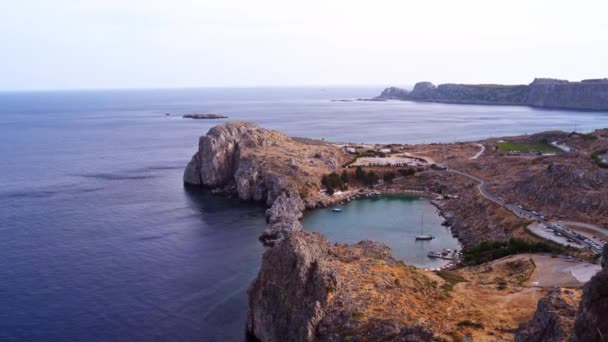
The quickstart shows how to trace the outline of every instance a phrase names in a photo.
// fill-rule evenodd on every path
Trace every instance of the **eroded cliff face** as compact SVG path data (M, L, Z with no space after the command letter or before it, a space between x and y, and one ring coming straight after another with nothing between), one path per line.
M249 290L249 315L247 327L249 333L261 341L335 341L366 336L370 341L390 337L394 340L427 341L434 335L430 330L415 323L387 318L365 317L369 302L362 298L357 298L357 293L366 281L361 276L358 264L372 262L399 268L408 275L413 274L415 279L403 278L403 287L413 282L428 281L425 276L417 274L408 267L400 266L390 255L390 250L385 246L376 242L364 241L352 246L332 245L320 234L301 231L291 233L264 254L261 270ZM384 286L394 287L394 278L390 278Z
M608 79L589 80L585 80L581 82L569 82L564 80L544 79L535 79L529 86L529 92L527 102L528 105L538 107L595 110L608 110Z
M603 254L602 271L596 274L585 286L583 290L583 295L580 304L580 309L577 316L573 334L572 341L577 342L592 342L597 341L599 342L608 340L608 245L604 247Z
M418 82L411 92L393 87L387 88L377 99L392 99L447 103L468 104L513 105L523 105L535 107L593 110L608 110L608 79L586 80L579 82L571 82L563 80L549 79L535 79L530 85L501 85L485 84L477 85L455 84L443 84L436 86L429 82Z
M263 257L262 265L257 277L248 291L249 299L249 312L247 328L250 334L262 341L313 341L317 325L322 318L330 300L332 292L338 285L335 275L328 267L326 260L329 247L327 241L321 235L303 232L292 232L288 237L266 252Z
M293 139L279 132L263 128L251 122L235 121L211 128L208 133L200 138L198 150L193 156L184 173L184 184L215 188L246 201L265 202L270 208L267 213L268 225L260 239L266 245L271 245L283 238L290 232L303 229L298 221L306 207L314 207L319 201L320 181L323 175L337 170L349 158L343 150L331 144L307 139Z

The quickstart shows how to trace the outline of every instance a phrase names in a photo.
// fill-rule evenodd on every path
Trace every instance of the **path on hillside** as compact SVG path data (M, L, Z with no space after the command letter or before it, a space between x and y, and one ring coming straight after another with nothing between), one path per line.
M481 148L479 152L474 156L469 159L472 160L479 158L482 154L483 154L485 150L485 146L482 144L474 144Z

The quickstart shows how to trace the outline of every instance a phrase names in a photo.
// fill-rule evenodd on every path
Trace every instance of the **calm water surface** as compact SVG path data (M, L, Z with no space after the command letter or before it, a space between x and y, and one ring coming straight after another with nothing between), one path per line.
M356 200L341 207L342 211L338 213L334 212L330 209L323 209L307 212L302 220L305 229L322 233L332 242L338 242L355 243L362 240L382 241L392 249L394 256L411 264L421 267L438 268L448 263L448 261L437 259L428 259L427 254L431 251L441 251L445 249L460 250L461 246L457 240L453 238L450 231L441 225L443 218L439 216L435 207L425 198L396 195L383 196ZM435 236L432 241L416 241L415 236L423 233Z
M498 135L530 133L547 129L584 130L608 126L608 114L602 113L537 110L521 107L464 106L402 102L329 102L330 99L373 97L382 88L286 88L230 89L208 89L23 93L0 93L0 299L0 341L144 341L157 340L242 341L246 307L246 289L257 272L263 250L256 238L264 228L263 208L211 197L200 191L187 191L182 185L182 170L196 149L198 137L220 121L182 120L178 114L197 112L216 112L251 121L295 135L345 141L411 142L468 140ZM382 210L391 210L382 226L376 219L338 232L342 220L352 220L351 212L368 213L360 217L370 217L374 202L351 203L341 216L306 216L334 240L355 241L366 238L390 241L397 254L418 263L425 247L413 244L410 236L419 216L420 206L430 208L424 201L380 202ZM444 229L432 223L433 214L428 215L429 229Z

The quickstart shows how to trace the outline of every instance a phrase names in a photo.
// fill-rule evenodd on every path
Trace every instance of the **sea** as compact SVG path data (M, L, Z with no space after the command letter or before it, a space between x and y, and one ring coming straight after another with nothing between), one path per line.
M332 101L374 97L383 87L290 87L284 88L224 88L26 92L0 92L0 341L244 341L247 309L247 288L256 275L264 249L257 240L264 227L264 206L212 196L206 191L182 186L183 169L197 148L198 138L215 125L227 120L194 120L180 118L186 113L215 113L228 115L231 120L246 120L296 136L343 142L414 143L463 141L497 136L528 134L545 130L585 131L608 126L608 113L536 109L525 107L458 105L390 101L384 102ZM410 238L419 228L420 210L424 207L428 229L434 229L436 217L428 203L411 199L383 203L373 201L348 204L341 217L354 223L385 207L410 219L384 225L375 221L366 226L342 225L343 234L327 223L341 218L325 212L310 212L304 219L314 230L326 233L332 242L351 242L369 237L381 241ZM396 256L408 260L410 254L405 246ZM412 259L412 263L424 266L424 258Z

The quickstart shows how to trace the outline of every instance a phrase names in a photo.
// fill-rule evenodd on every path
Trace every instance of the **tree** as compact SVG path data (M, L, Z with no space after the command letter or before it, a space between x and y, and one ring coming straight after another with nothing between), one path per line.
M366 174L362 167L360 166L361 165L357 166L355 173L355 177L357 180L364 181Z
M383 175L383 180L388 183L392 183L392 182L396 175L392 172L388 172Z
M346 170L343 170L341 175L341 179L344 183L348 183L348 172L347 174Z

